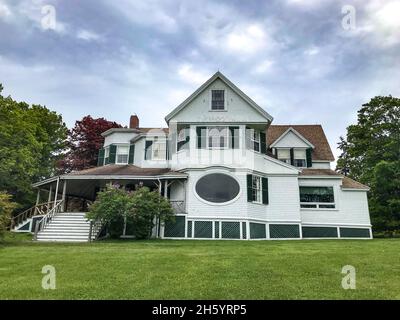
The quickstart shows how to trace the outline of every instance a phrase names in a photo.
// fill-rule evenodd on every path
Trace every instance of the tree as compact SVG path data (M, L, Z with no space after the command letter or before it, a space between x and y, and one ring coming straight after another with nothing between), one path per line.
M348 171L348 175L352 178L370 186L369 203L373 226L376 231L392 231L400 229L400 140L400 99L389 96L378 96L373 98L358 111L358 121L356 125L350 125L347 129L347 138L338 143L342 153L338 160L336 169L341 172Z
M63 160L59 161L58 166L59 172L62 173L85 169L93 167L97 165L98 150L103 146L104 139L100 134L111 128L119 128L122 126L115 122L108 121L103 118L94 119L89 115L76 122L74 128L68 132L68 138L67 145L69 149L65 155Z
M147 239L151 237L151 232L155 225L154 222L159 219L162 223L173 219L173 210L168 200L155 191L151 191L146 187L142 187L132 192L126 191L118 186L108 186L105 190L98 193L96 201L91 205L89 211L86 216L88 219L99 220L107 228L109 235L113 238L119 238L123 233L124 223L133 226L133 233L137 239Z
M55 171L55 163L60 157L64 149L64 144L67 134L67 129L62 120L61 116L43 106L37 105L29 106L27 103L14 101L11 97L2 97L1 92L2 86L0 86L0 190L4 190L11 194L14 201L18 203L19 207L25 208L33 204L34 198L33 192L31 186L32 183L49 176Z
M2 237L4 233L10 225L12 213L16 206L16 204L11 201L11 195L10 195L5 192L0 191L0 237Z

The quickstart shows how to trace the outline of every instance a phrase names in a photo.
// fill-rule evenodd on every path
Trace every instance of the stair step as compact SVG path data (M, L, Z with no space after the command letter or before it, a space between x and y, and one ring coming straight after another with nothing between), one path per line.
M87 240L88 238L88 234L81 235L71 234L38 234L37 237L37 239L76 239Z
M76 239L37 239L37 241L44 242L77 242L81 243L88 242L87 238L86 240Z

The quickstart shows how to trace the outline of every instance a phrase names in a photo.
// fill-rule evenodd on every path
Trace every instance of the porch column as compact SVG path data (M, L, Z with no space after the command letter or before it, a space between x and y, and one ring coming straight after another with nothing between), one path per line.
M55 208L57 199L58 198L58 194L59 184L60 178L58 178L57 181L56 186L54 199L54 203L53 208Z
M52 197L52 185L50 185L49 192L48 201L48 205L49 207Z
M38 187L37 197L36 202L36 207L40 202L40 190Z
M167 198L168 192L167 194L168 186L168 180L165 180L164 185L164 198Z
M66 195L67 181L68 180L64 179L63 186L62 201L63 201L62 206L62 212L66 211L65 210L66 204Z

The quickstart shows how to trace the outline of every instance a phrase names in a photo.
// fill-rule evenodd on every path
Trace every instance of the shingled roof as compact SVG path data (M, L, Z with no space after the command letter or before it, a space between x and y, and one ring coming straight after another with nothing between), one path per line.
M167 168L144 168L138 167L134 165L115 165L111 164L109 165L101 166L74 172L67 174L70 176L82 176L97 175L101 175L132 176L167 176L169 175L186 177L186 174L174 171Z
M302 169L302 170L299 175L300 177L303 176L307 177L318 176L330 176L340 178L342 178L342 188L349 189L369 190L369 187L358 182L352 179L334 171L330 169Z
M313 156L313 160L321 160L334 161L335 159L333 155L330 147L324 132L321 125L271 125L267 131L267 145L269 146L274 142L284 133L290 128L294 129L299 133L306 139L315 146L312 156Z

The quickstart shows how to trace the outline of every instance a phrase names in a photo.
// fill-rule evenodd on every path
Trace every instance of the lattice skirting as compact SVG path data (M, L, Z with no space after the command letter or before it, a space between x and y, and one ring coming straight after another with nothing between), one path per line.
M297 223L285 223L285 224L249 221L200 220L193 219L183 216L176 216L174 222L167 222L164 227L163 238L209 239L240 239L244 240L249 239L297 239L301 238L305 239L310 238L371 238L371 233L370 228L364 227L319 226L302 226Z

